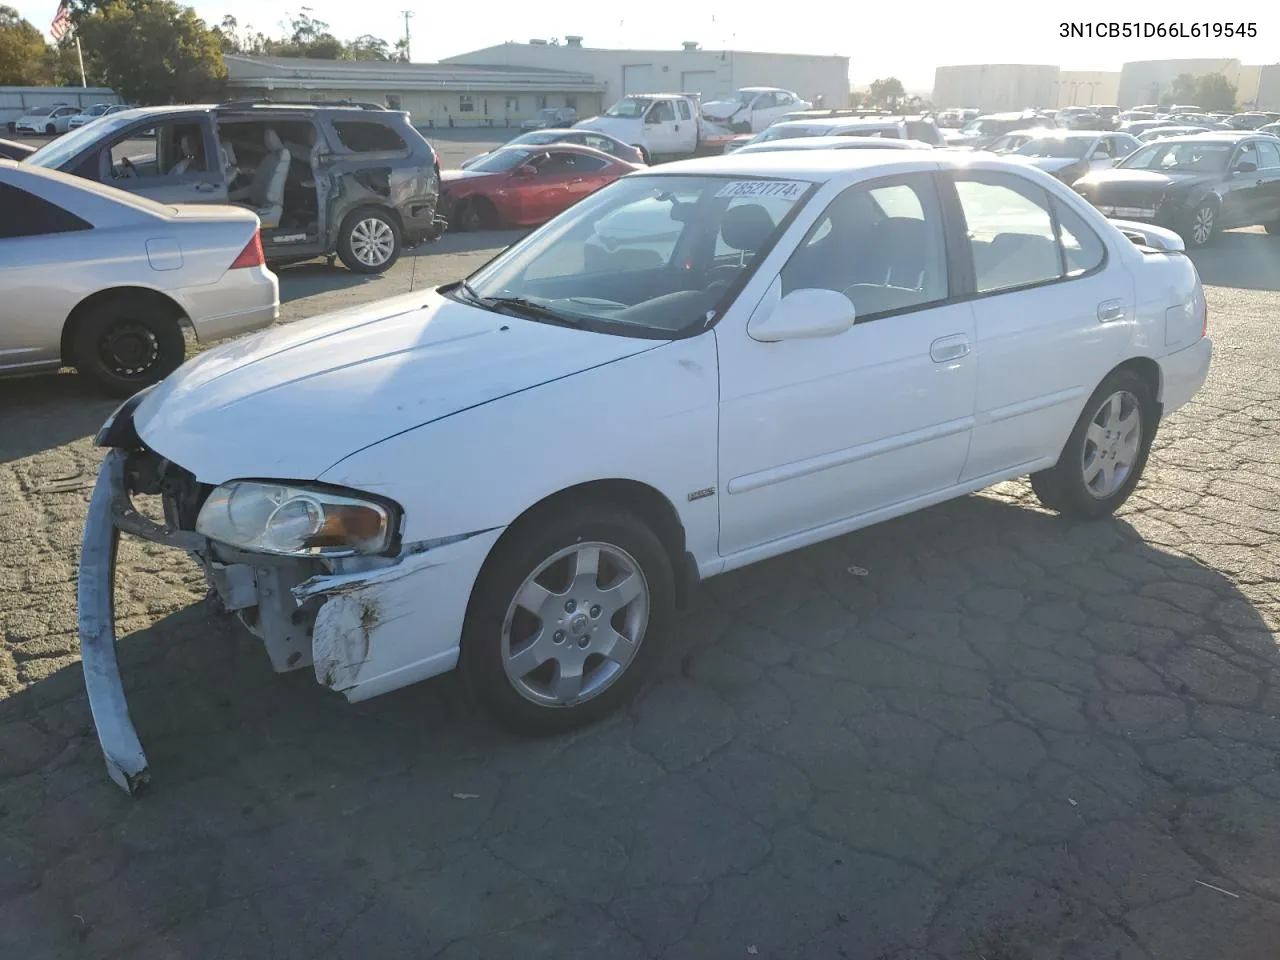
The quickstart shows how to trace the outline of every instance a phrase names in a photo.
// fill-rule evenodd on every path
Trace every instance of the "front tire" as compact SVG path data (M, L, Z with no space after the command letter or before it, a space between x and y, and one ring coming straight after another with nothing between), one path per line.
M350 271L363 274L381 274L396 263L402 252L403 243L398 223L387 213L372 206L356 210L347 216L340 230L337 248L338 256Z
M175 316L142 299L119 297L91 305L78 320L70 338L71 361L79 373L93 380L101 388L112 396L127 397L141 389L163 379L179 367L185 359L185 339Z
M55 136L57 131L56 130L56 126L53 124L47 124L45 130L46 136Z
M1182 234L1188 247L1195 248L1203 247L1210 243L1219 233L1218 206L1210 201L1203 201L1190 215L1188 223Z
M656 534L631 513L605 504L581 503L531 520L497 548L480 575L472 595L462 637L461 668L478 696L499 722L514 733L539 736L564 732L604 718L636 694L655 672L674 612L675 590L671 560Z
M1055 466L1030 476L1033 489L1042 505L1074 519L1093 520L1109 517L1128 499L1141 478L1158 423L1158 406L1147 382L1131 370L1118 370L1108 376L1089 399Z

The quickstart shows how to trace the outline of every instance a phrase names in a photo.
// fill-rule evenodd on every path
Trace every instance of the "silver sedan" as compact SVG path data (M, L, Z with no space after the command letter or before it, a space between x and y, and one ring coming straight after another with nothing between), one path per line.
M111 394L126 396L165 377L184 362L188 329L199 342L215 341L271 325L279 315L278 279L265 267L257 215L245 208L210 206L166 206L76 177L0 160L0 337L0 375L51 370L70 364Z

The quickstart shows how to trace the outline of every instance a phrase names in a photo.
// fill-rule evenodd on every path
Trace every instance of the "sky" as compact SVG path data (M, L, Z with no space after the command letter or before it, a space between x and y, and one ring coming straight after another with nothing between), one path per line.
M682 41L697 41L705 48L848 55L852 80L861 85L879 77L897 76L910 91L929 92L936 65L972 63L1043 63L1075 70L1118 70L1126 60L1177 58L1234 58L1252 64L1280 62L1280 13L1265 14L1275 3L1239 0L1229 5L1234 22L1256 23L1257 38L1183 39L1063 39L1058 36L1064 18L1143 23L1157 16L1161 23L1203 24L1210 4L1197 0L1082 2L1067 5L993 0L984 3L839 5L811 1L802 5L720 0L643 0L639 3L591 4L575 12L550 12L551 4L514 0L487 0L479 7L423 4L410 0L311 0L311 16L327 22L340 40L371 32L392 42L404 34L403 9L416 12L410 23L413 60L427 62L508 41L581 35L585 46L678 49ZM198 0L192 5L213 26L227 13L266 34L282 34L284 22L304 5L290 0ZM46 29L56 13L57 0L0 0L13 5L39 29Z

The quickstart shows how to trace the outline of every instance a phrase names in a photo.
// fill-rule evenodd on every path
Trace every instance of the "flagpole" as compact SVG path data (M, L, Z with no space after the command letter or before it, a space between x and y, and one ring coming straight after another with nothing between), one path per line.
M79 69L82 81L82 88L87 88L87 79L85 71L82 49L77 33L74 38L78 59Z

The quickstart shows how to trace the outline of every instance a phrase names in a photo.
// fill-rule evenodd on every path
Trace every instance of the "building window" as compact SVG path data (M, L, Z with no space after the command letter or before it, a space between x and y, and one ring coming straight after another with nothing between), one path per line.
M506 109L510 112L519 112L519 101L518 97L506 97Z
M388 94L386 97L386 105L389 109L398 111L402 109L402 103L400 95Z
M474 101L472 95L459 95L459 113L470 113L474 112Z
M577 110L577 98L574 96L565 96L565 107L570 109Z

